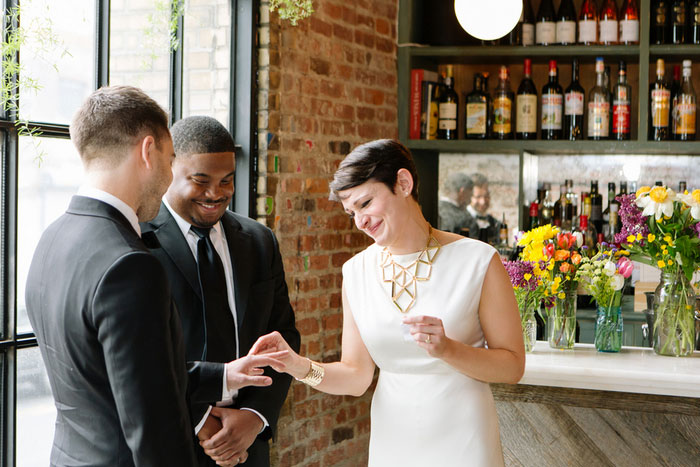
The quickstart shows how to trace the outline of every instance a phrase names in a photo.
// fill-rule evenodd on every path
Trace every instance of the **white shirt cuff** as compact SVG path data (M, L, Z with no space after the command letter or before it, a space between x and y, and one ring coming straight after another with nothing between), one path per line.
M210 406L209 405L204 415L194 430L196 436L198 433L202 428L205 422L211 411L212 407Z
M220 402L228 404L232 402L233 399L237 396L238 392L237 390L229 390L227 386L227 373L228 369L227 365L224 365L223 379L222 386L222 394Z
M249 408L243 408L243 407L239 410L244 410L249 411L254 413L261 419L263 423L263 427L261 429L258 434L262 433L269 425L265 417L257 411L253 409Z

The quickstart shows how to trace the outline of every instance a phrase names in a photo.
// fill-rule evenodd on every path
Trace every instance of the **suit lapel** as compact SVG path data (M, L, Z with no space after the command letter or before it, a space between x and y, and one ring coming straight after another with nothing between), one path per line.
M154 231L161 247L168 255L176 265L194 291L201 301L201 292L198 280L198 274L196 262L190 248L177 223L165 205L161 204L159 215L151 222L155 227Z
M222 222L232 264L235 295L236 311L239 330L242 329L242 324L247 308L252 275L243 272L251 270L250 266L252 259L252 241L250 235L241 231L241 226L228 211L222 218Z

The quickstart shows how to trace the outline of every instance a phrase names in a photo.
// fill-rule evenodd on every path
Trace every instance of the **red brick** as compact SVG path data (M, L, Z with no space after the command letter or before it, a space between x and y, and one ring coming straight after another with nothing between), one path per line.
M349 42L353 42L353 31L350 29L343 26L339 24L333 24L333 35L337 38L341 40Z
M310 60L310 67L311 71L317 74L324 75L328 75L330 70L330 64L328 61L318 58L312 57Z
M373 120L375 116L375 112L373 108L365 107L359 107L357 110L357 116L358 120L364 121L369 120Z
M323 7L321 11L327 14L330 18L338 20L342 18L342 7L327 1L322 3Z
M355 32L355 43L364 46L368 48L373 48L375 44L375 38L374 34L364 32L356 29Z
M328 193L328 189L329 179L312 179L310 178L305 180L306 190L309 193Z
M338 313L333 315L323 317L323 330L338 330L342 328L342 315Z
M329 23L318 18L318 15L312 15L310 19L310 27L312 31L323 35L328 37L332 37L332 25Z
M343 20L346 22L354 25L356 22L356 14L354 10L346 6L342 7Z
M384 91L379 90L372 88L366 88L364 91L364 102L372 105L381 106L384 102L386 94Z
M319 329L318 320L314 318L306 318L296 322L296 326L299 331L302 335L312 335L318 333Z
M310 268L313 270L324 270L328 268L330 261L328 255L319 255L317 256L311 256L310 261Z
M354 119L355 115L354 108L346 104L334 104L334 116L341 119L350 120Z
M376 38L376 48L380 51L389 53L394 51L395 50L394 41L389 39L380 38Z
M356 25L361 26L366 26L369 30L373 30L375 22L373 18L372 17L367 15L357 14L356 17Z
M377 17L376 19L375 17L375 22L376 32L383 35L387 35L390 34L391 30L389 23L386 19Z
M330 98L340 98L344 96L344 88L343 84L339 83L332 82L324 80L320 84L320 92L321 94Z

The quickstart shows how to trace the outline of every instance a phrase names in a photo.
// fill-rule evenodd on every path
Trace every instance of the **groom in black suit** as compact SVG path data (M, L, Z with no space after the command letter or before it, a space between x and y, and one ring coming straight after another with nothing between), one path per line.
M239 388L246 384L271 384L269 378L260 377L251 357L226 364L192 363L188 380L181 326L173 304L167 277L160 262L149 252L137 222L151 219L157 214L162 196L172 180L171 163L175 157L166 114L148 95L133 87L117 86L100 88L85 101L71 123L70 133L85 168L87 182L72 199L68 210L44 232L34 254L26 285L27 310L44 360L57 410L54 441L50 460L51 466L176 466L189 467L196 465L191 418L200 417L211 401L221 400L222 390Z
M173 165L173 181L154 220L141 225L145 232L153 231L162 247L153 251L165 268L182 321L188 360L227 361L246 354L258 337L277 330L295 350L299 348L300 341L288 295L278 243L272 231L258 222L227 210L234 191L235 145L229 133L216 119L197 115L183 119L171 128L177 158ZM278 417L290 384L290 377L267 369L274 383L268 388L247 388L230 394L199 423L221 425L221 430L209 439L201 435L200 465L215 465L204 453L225 465L234 465L247 457L246 466L269 467L269 440L275 430Z

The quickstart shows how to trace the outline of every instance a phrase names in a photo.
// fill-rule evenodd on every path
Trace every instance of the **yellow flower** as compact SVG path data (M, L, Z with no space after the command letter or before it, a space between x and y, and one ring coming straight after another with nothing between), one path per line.
M647 237L648 242L653 242L656 238L654 234L649 233Z
M523 278L527 281L528 281L532 278L532 274L528 273L525 273L523 276Z
M665 235L663 240L669 244L671 244L673 240L671 236L669 235Z
M562 292L561 291L558 295L559 300L560 299L564 299L566 296L566 294Z
M665 264L664 260L659 260L657 263L658 267L660 268L664 268L666 264Z
M622 250L618 251L619 256L620 255L629 256L630 254L630 252L626 250Z
M647 186L641 186L636 193L636 199L638 199L642 196L646 195L647 194L651 191L651 187Z
M636 238L637 241L641 241L643 238L642 234L641 233L637 233Z
M696 220L700 220L700 189L694 189L689 195L688 193L680 194L677 196L679 200L686 204L691 210L691 216Z
M673 261L669 259L668 261L667 259L667 264L668 266L672 266L673 265Z
M673 190L665 187L656 186L650 191L648 196L638 197L636 201L637 206L643 209L642 214L646 216L654 216L657 222L664 216L671 217L673 214L673 205L676 195Z
M637 238L633 235L629 235L626 240L627 240L628 243L634 243L634 242L636 239Z

